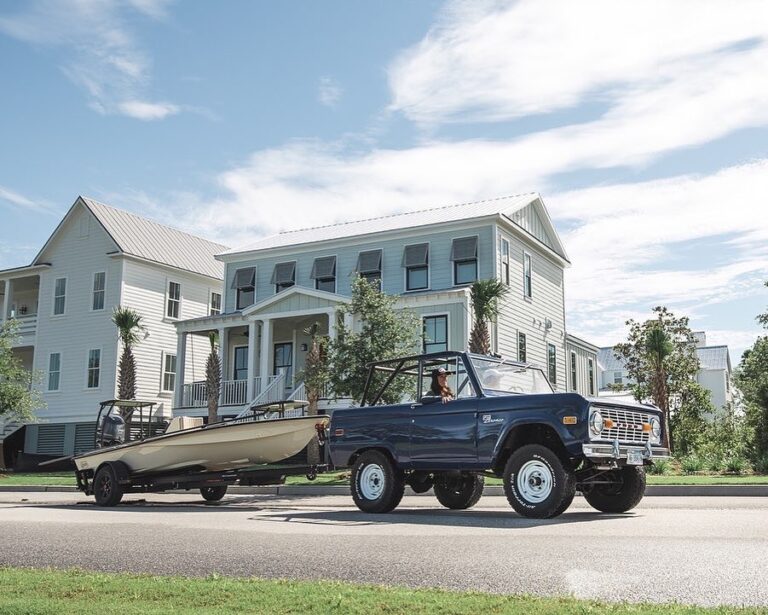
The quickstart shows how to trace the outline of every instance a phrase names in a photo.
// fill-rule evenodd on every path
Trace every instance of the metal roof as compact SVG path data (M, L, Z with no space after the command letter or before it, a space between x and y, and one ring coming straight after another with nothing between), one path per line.
M603 371L621 371L626 369L622 361L615 358L613 347L603 347L598 350L597 355L598 364Z
M79 198L103 226L123 253L176 268L197 273L214 278L223 279L224 265L213 257L229 248L224 246L112 207L86 197Z
M697 355L701 364L701 369L708 370L721 370L730 371L730 360L727 346L712 346L708 347L697 348Z
M224 254L235 254L357 236L394 230L419 227L483 217L501 213L508 215L519 210L540 198L536 192L518 195L509 196L469 203L457 204L354 221L333 224L324 226L284 231L274 235L262 238L251 244L230 250ZM561 252L561 246L557 246L557 253ZM564 251L559 255L566 258Z

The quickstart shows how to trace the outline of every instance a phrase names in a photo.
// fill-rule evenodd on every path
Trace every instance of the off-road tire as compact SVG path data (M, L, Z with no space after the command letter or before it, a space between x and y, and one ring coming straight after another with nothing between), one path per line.
M434 488L434 493L439 502L447 508L457 510L468 509L475 505L482 495L484 486L484 476L472 473L462 473L458 475L445 475L436 477Z
M574 498L576 487L574 475L553 450L539 444L530 444L521 447L512 453L506 464L503 477L505 494L510 504L517 513L528 518L551 518L562 514L568 507Z
M425 493L434 487L434 480L431 474L420 472L413 472L405 483L411 488L414 493L419 494Z
M640 466L625 466L610 473L616 477L616 482L612 484L596 484L583 489L584 498L594 508L602 512L611 513L621 513L626 512L637 506L644 496L646 485L646 477L644 468Z
M361 511L369 513L386 513L392 511L400 502L404 494L405 484L403 472L396 468L388 456L381 452L372 450L362 453L352 466L351 479L351 492L354 502Z
M200 488L201 496L207 501L212 502L219 501L226 495L227 491L227 485L223 485L219 486L205 486Z
M97 471L94 477L93 484L93 490L96 503L99 506L109 507L116 506L121 500L123 496L123 491L118 479L118 473L111 463L108 462L102 465Z

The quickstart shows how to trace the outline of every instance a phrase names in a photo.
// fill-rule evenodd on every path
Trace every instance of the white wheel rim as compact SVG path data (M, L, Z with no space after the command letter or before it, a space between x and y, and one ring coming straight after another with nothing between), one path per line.
M368 500L375 500L379 498L383 492L385 481L385 477L384 472L381 466L377 464L369 464L364 467L359 474L358 483L360 492L363 497Z
M524 464L517 473L516 484L518 491L523 498L532 503L539 503L547 499L552 492L553 486L553 476L549 467L541 461L533 460Z

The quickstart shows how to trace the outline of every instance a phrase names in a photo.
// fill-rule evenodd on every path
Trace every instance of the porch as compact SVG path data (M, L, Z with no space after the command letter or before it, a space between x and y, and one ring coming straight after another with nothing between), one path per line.
M0 280L0 304L2 311L0 315L0 322L10 319L16 319L18 326L17 333L18 337L13 345L20 346L33 345L37 328L40 278L38 274L31 275L27 274Z
M236 416L252 406L280 401L304 399L302 374L312 338L306 331L317 322L319 335L335 338L338 319L337 306L346 299L332 294L310 289L293 287L242 311L179 322L177 326L178 337L174 407L174 415L207 416L207 386L205 380L186 380L190 370L186 368L190 336L207 336L214 332L218 338L217 350L222 368L222 379L219 398L219 416Z

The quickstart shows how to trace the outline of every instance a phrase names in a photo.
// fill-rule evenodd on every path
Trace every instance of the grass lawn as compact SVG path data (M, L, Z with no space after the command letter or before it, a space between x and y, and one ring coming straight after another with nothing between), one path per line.
M647 485L745 485L768 484L768 476L764 475L662 475L658 476L648 474L647 479ZM18 473L0 474L0 486L24 485L43 486L76 486L74 473L55 472L57 473ZM310 481L304 476L287 476L285 485L335 486L340 485L347 485L349 480L349 471L319 474L315 481ZM491 478L486 478L486 485L502 485L501 479Z
M560 615L583 614L661 615L716 614L766 614L768 610L727 608L708 609L677 605L604 604L567 598L536 598L524 596L501 596L476 593L463 593L426 589L417 590L325 581L314 582L224 578L219 576L197 579L94 573L79 571L62 571L0 568L0 612L6 615L49 614L102 614L109 611L122 614L203 613L327 614L336 613L369 615L373 613L420 615L425 614L502 614Z

